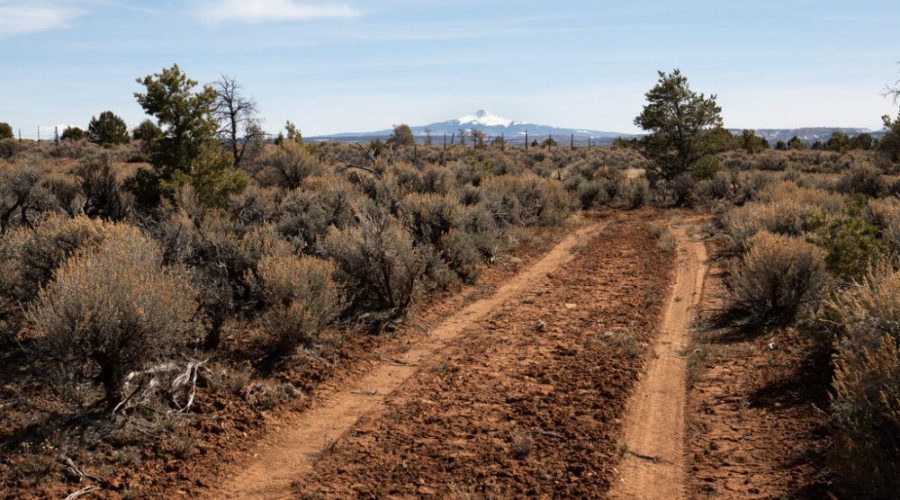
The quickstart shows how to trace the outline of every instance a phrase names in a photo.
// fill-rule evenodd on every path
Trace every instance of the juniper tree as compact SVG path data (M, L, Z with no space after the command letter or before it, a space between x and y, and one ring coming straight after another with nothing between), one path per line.
M87 133L82 129L78 127L68 127L64 129L60 137L61 141L79 141L87 137Z
M112 145L128 143L130 139L127 126L123 119L110 111L104 111L97 117L92 117L88 127L88 135L93 142L102 145Z
M652 182L659 179L670 180L687 171L697 162L717 152L720 146L710 132L722 126L721 110L714 95L708 96L691 90L686 77L676 68L672 73L659 72L658 83L646 94L647 104L639 116L635 118L635 124L650 133L640 141L641 148L654 165L647 171Z
M197 82L188 78L176 64L157 73L136 80L146 88L145 93L135 93L135 97L146 113L155 117L164 134L149 147L153 171L141 170L129 181L128 187L136 196L138 203L148 208L157 204L161 195L171 195L185 184L191 184L210 195L204 202L214 204L222 204L230 194L241 192L247 181L227 162L223 161L215 148L220 148L215 136L219 128L215 113L217 100L219 95L213 87L206 85L196 91ZM210 186L208 182L218 183Z
M415 138L410 127L405 124L395 125L392 135L387 141L388 144L395 146L411 146L415 144Z
M745 151L750 154L758 153L769 148L769 145L765 138L756 135L755 131L747 129L744 129L740 138L741 144L741 148Z
M142 141L145 143L150 143L162 137L163 133L161 129L149 119L146 119L133 129L132 134L132 139Z
M787 148L791 150L806 150L806 145L798 136L793 136L786 144Z

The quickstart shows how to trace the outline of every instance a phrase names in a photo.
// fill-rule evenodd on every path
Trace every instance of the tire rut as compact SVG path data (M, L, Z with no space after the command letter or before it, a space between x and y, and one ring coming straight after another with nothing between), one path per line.
M646 371L629 402L623 424L622 448L624 452L619 468L619 478L610 492L611 498L678 499L686 498L684 446L686 387L686 362L684 352L688 345L688 332L695 318L700 301L707 268L707 255L704 242L691 239L683 223L672 228L678 243L674 285L667 302L659 335L656 340Z
M292 485L310 471L320 453L347 431L363 416L377 412L384 408L387 396L398 388L416 372L418 363L436 354L450 341L474 324L572 259L577 248L603 230L608 223L598 222L578 229L566 237L537 262L519 273L500 287L491 296L472 303L451 316L430 332L428 337L397 358L384 360L373 368L368 374L327 397L317 405L301 413L285 417L275 430L263 439L251 454L252 460L243 464L235 474L223 479L222 483L208 492L206 498L292 498Z

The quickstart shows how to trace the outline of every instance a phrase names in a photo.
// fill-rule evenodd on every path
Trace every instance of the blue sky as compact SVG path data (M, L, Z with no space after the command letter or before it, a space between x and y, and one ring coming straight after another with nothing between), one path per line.
M880 115L897 113L897 106L882 95L886 85L900 79L899 15L894 0L824 1L764 0L616 1L334 0L0 0L0 118L33 137L38 125L69 124L85 126L91 116L109 108L134 126L143 116L132 95L140 89L135 79L177 62L193 79L208 83L223 73L236 77L258 103L267 130L276 131L290 118L308 135L381 129L397 123L423 124L455 118L483 107L511 119L560 126L629 132L658 69L682 68L696 90L718 94L727 127L743 128L818 126L880 127Z

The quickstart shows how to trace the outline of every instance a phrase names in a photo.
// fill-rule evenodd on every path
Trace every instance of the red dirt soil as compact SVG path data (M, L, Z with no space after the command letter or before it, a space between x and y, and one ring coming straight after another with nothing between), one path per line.
M625 450L618 479L611 491L611 498L665 499L670 500L685 498L684 450L686 369L685 353L689 338L689 330L695 322L702 294L707 266L707 255L704 241L689 235L686 221L681 221L672 228L677 243L674 285L663 315L660 334L654 342L653 355L637 390L630 399L624 422L622 445Z
M437 356L420 364L417 371L403 386L388 397L383 410L364 417L351 430L321 449L311 473L296 482L296 493L309 497L462 496L508 497L512 496L601 497L613 481L619 456L617 445L625 402L636 383L649 342L655 337L672 267L672 254L661 250L647 228L647 216L632 214L613 220L600 236L585 244L573 260L462 333Z
M206 387L199 389L193 412L159 435L135 438L128 434L120 443L108 438L97 440L97 429L87 428L93 438L80 437L85 431L77 422L60 421L53 413L53 406L35 402L30 395L41 389L26 379L21 388L0 387L3 406L0 423L0 499L61 498L94 482L82 481L68 473L57 458L64 452L86 473L100 477L104 484L86 498L112 498L127 497L150 498L193 497L221 479L222 471L236 468L254 446L288 415L302 412L316 401L366 373L383 358L409 348L446 317L477 298L487 295L522 269L538 259L558 241L570 232L571 228L538 228L513 233L515 249L483 272L476 284L430 295L414 305L407 318L394 332L375 336L356 331L333 332L338 341L324 346L314 355L303 352L286 361L269 377L252 378L251 384L282 384L294 387L294 394L271 404L257 405L245 389L238 395L224 388ZM225 349L240 349L241 335L226 341ZM8 369L17 373L15 357L0 360L9 363ZM100 426L100 432L122 432L117 426ZM577 227L584 222L576 218L570 224Z
M698 332L694 337L690 355L686 450L689 467L688 492L691 497L754 498L828 498L831 481L824 455L829 445L824 410L827 406L827 355L817 352L812 341L790 328L743 332L730 327ZM703 303L703 316L709 320L721 307L728 261L719 261L710 274Z
M288 420L269 433L260 445L253 450L251 458L244 462L224 484L214 487L209 493L209 498L278 498L290 496L292 481L309 470L322 449L328 447L333 437L342 435L352 427L360 417L383 410L386 396L398 389L417 369L418 365L439 354L441 349L471 326L509 300L517 296L573 258L572 253L576 246L599 232L606 223L592 223L572 232L537 262L518 273L489 296L475 301L450 316L403 352L382 359L381 364L375 364L368 373L327 397L302 414Z

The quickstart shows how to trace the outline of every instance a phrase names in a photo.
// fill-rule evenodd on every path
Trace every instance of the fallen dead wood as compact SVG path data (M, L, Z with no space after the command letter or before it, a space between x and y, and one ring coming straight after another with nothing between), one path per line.
M195 399L198 377L206 362L192 359L188 359L187 365L183 367L177 363L171 362L160 364L144 370L129 373L125 380L123 391L126 395L113 409L112 414L123 413L135 408L148 406L155 398L165 401L174 408L169 412L184 413L190 409Z

